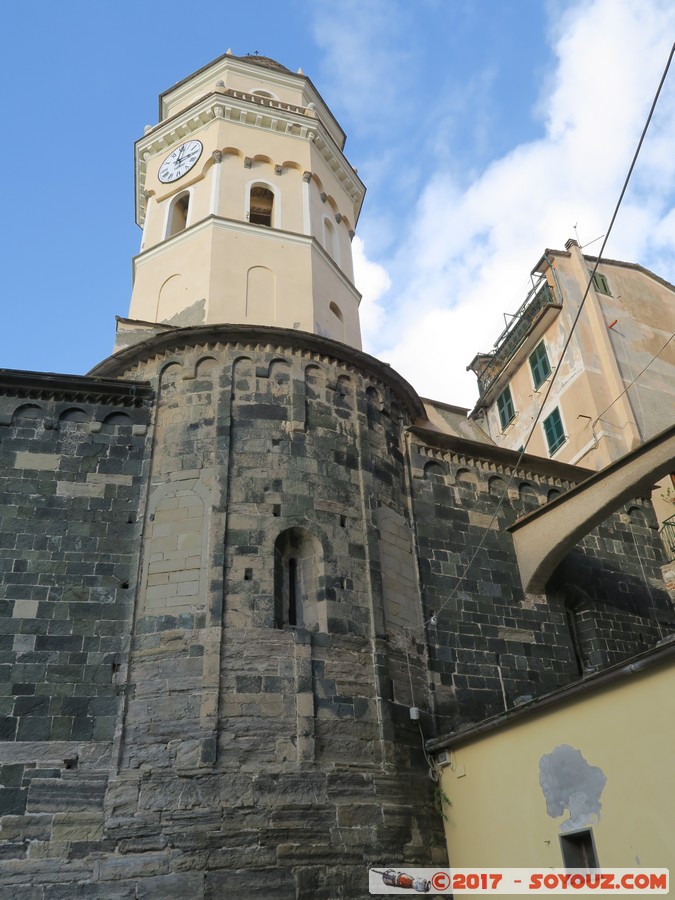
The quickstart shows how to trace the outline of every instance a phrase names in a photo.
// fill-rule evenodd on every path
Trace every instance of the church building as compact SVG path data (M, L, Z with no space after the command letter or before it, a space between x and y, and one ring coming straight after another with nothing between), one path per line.
M84 376L0 370L0 887L15 898L261 898L319 900L367 897L368 866L447 864L440 793L427 743L639 654L671 636L675 619L662 574L663 553L646 487L667 471L661 448L674 431L648 441L639 479L598 493L586 468L497 446L460 407L424 399L392 368L362 351L351 245L366 189L344 154L345 135L310 79L262 56L238 57L229 52L160 95L159 121L136 142L136 217L143 230L128 318L118 318L115 352ZM534 516L546 534L549 511L583 494L587 520L537 561L534 579L523 577L521 530Z

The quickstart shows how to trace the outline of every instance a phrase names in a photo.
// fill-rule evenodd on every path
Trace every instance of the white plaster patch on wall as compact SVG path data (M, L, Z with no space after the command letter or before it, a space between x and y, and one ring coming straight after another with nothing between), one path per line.
M560 824L560 831L570 831L591 826L599 820L601 807L600 797L607 780L601 769L588 763L580 751L568 745L559 745L551 753L541 757L539 763L540 774L539 781L546 800L547 814L553 818L561 817L568 808L570 816Z

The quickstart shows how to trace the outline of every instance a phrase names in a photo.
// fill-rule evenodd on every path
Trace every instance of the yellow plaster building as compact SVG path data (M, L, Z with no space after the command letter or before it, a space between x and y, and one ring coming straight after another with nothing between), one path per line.
M634 449L672 423L675 415L675 287L640 265L604 258L598 265L571 340L529 444L527 452L598 470ZM525 444L577 315L597 258L583 253L576 240L569 240L564 251L547 249L532 271L534 287L490 352L476 355L468 367L477 374L480 397L471 415L497 444L516 450ZM670 482L653 497L661 521L673 513L672 505L661 498Z
M500 714L466 730L428 743L443 768L440 783L445 796L446 832L450 864L456 867L550 867L598 865L604 868L668 868L675 872L675 774L672 751L675 744L675 696L672 689L675 646L671 642L567 687Z

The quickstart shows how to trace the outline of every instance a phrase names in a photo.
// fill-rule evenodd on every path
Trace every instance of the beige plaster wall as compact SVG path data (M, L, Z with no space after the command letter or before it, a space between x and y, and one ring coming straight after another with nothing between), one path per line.
M633 676L544 713L537 714L460 746L451 753L451 765L443 770L441 785L452 806L445 805L447 839L450 864L457 867L562 866L559 835L567 830L592 827L599 862L602 867L675 867L675 806L675 772L672 755L675 738L675 698L672 665ZM559 790L540 786L540 761L550 769L567 755L569 791L566 799ZM576 790L578 794L570 819L569 796ZM549 810L559 799L561 815L547 811L547 793ZM556 748L569 747L574 753Z
M528 452L549 457L543 426L544 419L558 406L565 427L566 441L553 455L555 459L600 469L669 425L675 405L675 342L665 346L675 327L675 299L671 288L637 267L605 262L597 270L608 279L611 297L591 286L574 333L528 447ZM556 273L546 271L550 286L559 286L563 297L563 310L541 336L529 338L521 350L522 362L504 370L496 396L508 385L512 394L516 415L510 424L502 430L495 401L488 408L484 422L488 434L499 444L516 450L525 443L551 378L535 390L528 358L541 339L545 344L551 367L554 371L581 303L593 262L585 258L579 248L571 245L569 253L554 253L550 258Z

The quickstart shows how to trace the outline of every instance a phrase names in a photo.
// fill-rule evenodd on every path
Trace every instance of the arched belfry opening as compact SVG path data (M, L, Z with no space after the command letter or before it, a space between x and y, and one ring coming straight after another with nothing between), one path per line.
M167 237L171 237L183 231L187 228L190 199L189 193L185 192L177 197L172 201L169 213L167 227Z
M253 184L250 190L249 219L249 223L271 227L273 224L274 200L274 193L267 187L261 184Z
M275 610L275 627L291 626L325 630L325 608L323 562L323 551L320 541L303 527L294 527L281 532L275 542L274 554Z

